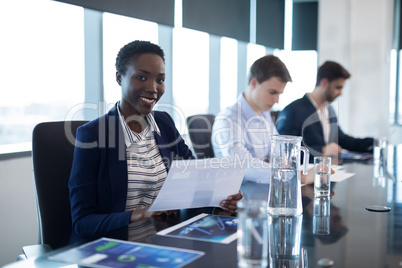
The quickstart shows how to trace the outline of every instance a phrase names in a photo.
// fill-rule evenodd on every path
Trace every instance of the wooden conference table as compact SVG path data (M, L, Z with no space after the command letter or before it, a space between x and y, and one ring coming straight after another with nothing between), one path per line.
M402 146L390 147L387 166L387 170L390 175L376 177L375 166L371 160L359 161L344 161L342 165L345 172L355 173L355 175L343 181L331 183L333 194L330 200L331 211L329 235L319 235L313 234L313 218L312 205L314 201L312 186L302 186L304 208L302 220L300 246L307 252L308 267L371 267L375 268L396 267L402 267ZM159 245L204 251L205 255L185 267L237 267L236 241L226 244L208 242L155 235L150 235L138 241ZM21 267L78 267L50 261L47 256L66 250L72 246L68 246L35 259L17 262L4 266L8 268ZM242 185L242 189L246 198L254 198L267 199L269 185L248 182ZM156 231L180 222L184 216L179 217L163 217L152 219L151 223ZM365 209L371 205L380 205L390 207L392 211L386 212L373 212ZM119 230L107 236L120 239L127 239L127 230ZM329 263L333 266L322 266Z

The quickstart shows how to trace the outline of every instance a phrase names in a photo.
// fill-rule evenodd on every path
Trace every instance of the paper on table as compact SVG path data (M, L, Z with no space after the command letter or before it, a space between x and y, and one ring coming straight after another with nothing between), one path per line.
M331 175L331 179L330 177L331 182L339 182L349 178L355 175L355 173L349 173L341 171L338 171Z
M340 182L351 177L355 175L355 173L349 173L344 171L343 166L339 165L332 165L331 168L332 169L336 172L332 174L331 175L331 179L330 177L331 182ZM308 165L309 169L314 168L314 164L310 164ZM307 184L302 184L302 186L306 185Z
M343 173L344 166L338 165L331 165L331 167L335 172L340 171L342 171Z
M332 174L330 180L333 182L339 182L349 178L355 175L355 173L351 173L345 172L344 167L345 166L339 165L332 165L331 168L336 172Z
M168 175L157 197L148 211L160 211L202 207L218 207L220 202L225 199L230 195L238 193L243 179L246 168L246 164L239 161L235 161L234 158L226 157L222 158L195 159L187 160L174 160L169 170Z

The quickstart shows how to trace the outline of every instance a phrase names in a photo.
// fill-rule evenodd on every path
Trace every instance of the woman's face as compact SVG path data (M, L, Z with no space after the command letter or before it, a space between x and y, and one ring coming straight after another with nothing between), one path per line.
M158 55L153 53L145 53L134 57L127 66L126 74L123 75L116 72L116 78L119 85L121 86L122 94L121 106L126 114L144 115L150 113L155 105L163 95L165 90L165 86L164 82L165 78L165 65L162 58Z

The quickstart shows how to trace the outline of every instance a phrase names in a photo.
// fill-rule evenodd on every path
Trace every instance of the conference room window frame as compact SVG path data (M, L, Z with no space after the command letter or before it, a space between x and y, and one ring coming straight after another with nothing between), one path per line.
M402 61L401 59L402 55L401 51L402 49L402 20L401 16L402 8L402 0L395 0L394 5L395 5L394 22L393 48L391 52L390 75L390 112L390 125L401 126L402 124L402 95L400 91L401 87L402 65L401 67Z
M83 118L76 118L74 114L64 119L84 119L89 120L93 119L107 111L110 106L105 100L104 84L103 53L103 12L84 8L84 37L85 41L83 45L85 52L85 74L84 107L75 107L85 113ZM164 48L166 55L168 80L167 85L167 94L164 95L165 102L174 103L173 88L173 65L173 58L172 54L173 48L173 28L169 26L158 24L158 37L160 45ZM237 51L238 64L237 73L237 90L237 96L244 91L247 84L247 71L252 61L249 56L254 46L261 50L262 45L235 40L238 46ZM218 97L218 102L210 102L217 95L215 89L211 87L211 79L209 79L209 86L208 90L210 105L206 111L217 114L222 108ZM227 37L215 36L209 34L210 56L210 60L212 54L220 55L221 39ZM0 160L24 156L28 156L30 153L30 147L29 150L24 149L19 151L10 151L7 153L0 153ZM221 72L220 65L215 65L210 62L209 70L209 74L213 73L218 74ZM281 50L265 47L266 54L277 54L284 51ZM95 75L88 76L89 70L97 70ZM221 83L220 74L215 82ZM88 58L88 51L95 52ZM58 3L61 5L70 5L63 3ZM167 109L168 113L173 111ZM161 109L167 108L163 106ZM212 52L211 48L215 49Z

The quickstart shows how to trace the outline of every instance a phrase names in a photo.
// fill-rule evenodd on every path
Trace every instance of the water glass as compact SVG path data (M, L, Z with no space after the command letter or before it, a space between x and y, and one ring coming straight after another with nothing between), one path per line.
M268 262L267 258L268 252L268 230L267 207L267 202L263 200L242 200L237 202L238 212L238 227L237 231L238 241L237 247L238 259L238 267L257 268L267 267Z
M380 137L375 139L374 138L374 142L373 159L375 163L378 163L384 164L386 163L387 153L388 141L386 137Z
M314 204L313 225L313 233L315 234L322 235L326 235L330 234L330 198L327 196L322 196L318 197L314 197Z
M329 196L330 194L330 186L331 164L331 158L329 157L320 156L318 157L314 157L314 195L317 196Z

